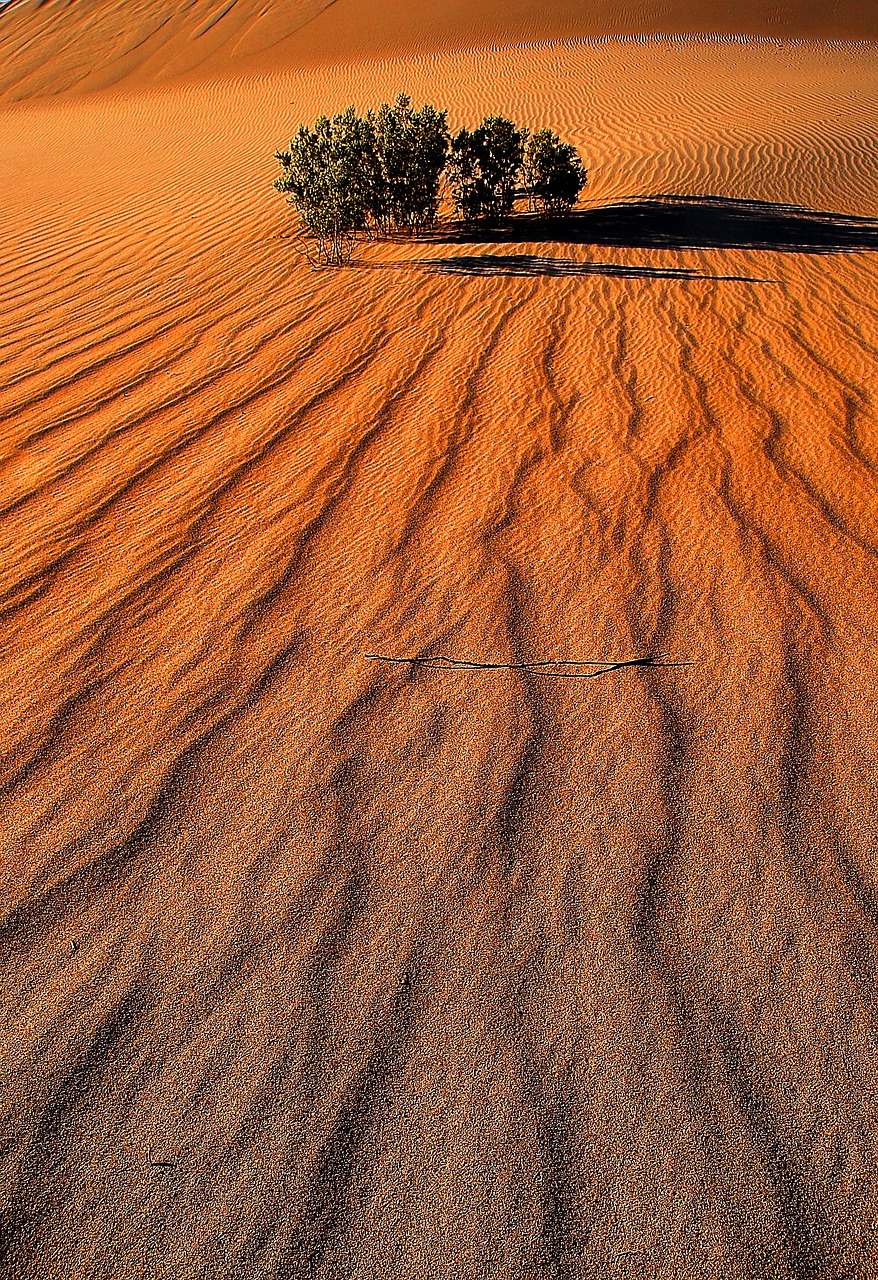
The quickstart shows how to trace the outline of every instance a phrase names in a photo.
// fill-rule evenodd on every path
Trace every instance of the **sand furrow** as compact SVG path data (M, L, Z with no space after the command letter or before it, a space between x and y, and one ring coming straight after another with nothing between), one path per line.
M0 720L5 1119L0 1154L5 1266L19 1280L313 1276L328 1280L383 1276L864 1279L874 1271L876 1003L875 684L877 247L874 220L875 52L871 46L658 40L552 42L513 6L504 18L530 45L443 51L482 20L454 7L441 41L426 20L417 50L389 58L409 19L388 9L386 38L353 61L355 3L340 0L294 31L293 8L198 0L156 27L154 0L96 11L91 48L107 51L100 71L77 56L66 5L23 3L0 17L1 81L11 96L60 94L0 112L6 199L1 204ZM449 107L453 128L494 108L563 130L586 154L591 179L578 220L360 244L348 268L312 272L294 251L289 212L271 189L274 149L318 110L376 103L401 88ZM510 669L508 664L625 660L653 654L688 666ZM465 670L371 659L440 654L507 665ZM316 58L319 33L333 31L338 59Z

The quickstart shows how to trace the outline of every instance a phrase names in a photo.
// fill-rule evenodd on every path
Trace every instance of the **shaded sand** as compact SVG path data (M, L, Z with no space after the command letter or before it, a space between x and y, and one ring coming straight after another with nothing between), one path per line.
M878 226L876 164L875 50L607 43L453 55L12 109L0 115L0 480L3 1046L4 1274L29 1280L501 1277L846 1280L876 1275L876 654ZM350 270L310 273L291 251L289 214L270 188L273 149L318 108L373 101L403 86L451 105L454 124L493 106L562 127L588 155L593 182L568 244L537 223L481 244L457 236L363 247ZM375 663L363 655L441 654L507 663L665 655L693 666L626 669L588 680Z

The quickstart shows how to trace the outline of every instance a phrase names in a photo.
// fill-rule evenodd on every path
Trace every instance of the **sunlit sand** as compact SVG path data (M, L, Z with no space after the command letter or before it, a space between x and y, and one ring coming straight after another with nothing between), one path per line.
M504 1277L864 1280L876 1273L876 1079L878 463L875 398L878 391L878 46L867 44L869 12L811 32L836 42L594 38L637 28L636 12L585 30L573 6L452 7L413 30L402 6L388 7L382 37L353 4L165 6L99 6L88 33L64 4L0 8L0 666L4 1147L6 1273L29 1280ZM349 267L313 271L295 250L272 153L319 112L378 104L401 89L447 108L454 128L496 109L576 143L590 182L564 230L533 217L475 234L447 221L427 237L358 243Z

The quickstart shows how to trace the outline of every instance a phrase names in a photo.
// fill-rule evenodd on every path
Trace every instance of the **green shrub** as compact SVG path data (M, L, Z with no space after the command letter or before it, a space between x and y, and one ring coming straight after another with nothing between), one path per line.
M391 230L416 232L434 225L438 211L440 181L449 147L447 113L427 104L414 112L409 95L400 94L392 107L385 102L376 113L369 112L367 119L372 130L377 161L376 177L369 196L371 216L377 229L385 233Z
M360 118L353 106L331 118L319 117L312 128L302 124L287 151L275 153L283 172L274 184L300 214L308 260L338 265L349 259L356 238L363 233L385 235L393 231L419 232L436 224L443 171L447 173L456 214L467 221L501 219L513 211L521 175L531 208L558 215L573 207L587 179L576 149L545 128L532 136L501 115L487 116L475 130L462 129L452 141L448 135L447 112L426 104L416 111L408 95L400 94L393 105L386 104Z
M562 142L558 136L549 129L543 129L532 135L527 143L523 163L523 179L531 208L551 214L560 214L570 210L576 203L587 181L587 173L574 146Z
M369 210L369 176L375 168L373 133L368 123L357 116L353 106L332 118L320 117L312 129L301 125L287 152L276 152L284 174L274 182L276 189L288 195L290 202L300 214L304 228L315 241L317 260L338 265L349 258L356 235L366 227Z
M518 176L521 168L528 131L518 130L512 121L498 115L486 117L475 130L462 129L452 141L448 169L454 203L459 215L466 221L478 219L493 220L508 215L514 206Z

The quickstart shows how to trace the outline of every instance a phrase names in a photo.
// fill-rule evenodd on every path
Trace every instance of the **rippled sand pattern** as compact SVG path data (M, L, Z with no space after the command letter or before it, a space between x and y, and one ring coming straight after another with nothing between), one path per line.
M876 1272L876 708L878 226L826 216L807 234L794 209L720 202L597 207L661 193L800 204L852 218L877 215L875 52L601 45L455 56L189 89L0 114L0 421L0 751L2 755L3 1193L5 1274L23 1280L504 1277L866 1280ZM496 105L552 120L552 99L593 165L581 243L434 241L363 246L349 270L311 273L293 253L288 213L270 189L272 150L316 107L429 85L457 120ZM662 656L691 666L625 669L584 681L509 670L452 672L365 657L444 654L508 664Z
M0 0L0 102L76 95L191 79L285 70L295 66L323 66L385 56L518 43L620 35L650 38L654 33L727 34L739 38L853 41L878 40L878 13L873 0L742 0L587 0L443 0L442 4L391 0Z
M16 100L88 92L125 84L163 81L189 73L215 69L218 64L235 66L250 57L269 52L314 20L333 0L284 0L280 3L267 3L263 0L193 0L169 5L168 0L88 0L87 4L65 0L16 0L7 11L0 7L0 98Z

